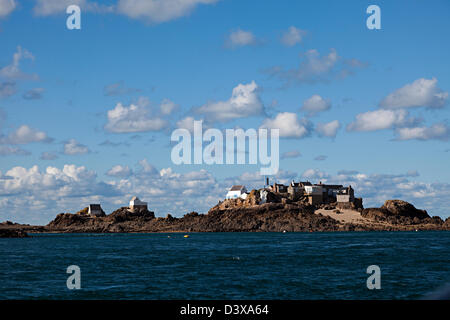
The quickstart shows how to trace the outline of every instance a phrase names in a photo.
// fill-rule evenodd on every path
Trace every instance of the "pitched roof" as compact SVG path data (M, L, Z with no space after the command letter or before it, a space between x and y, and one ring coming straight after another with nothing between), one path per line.
M243 189L245 187L242 185L233 185L230 189L230 191L238 191Z
M321 186L327 189L339 189L343 187L342 185L338 185L324 184L316 184L317 186Z
M89 206L91 210L101 210L101 208L100 204L90 204Z

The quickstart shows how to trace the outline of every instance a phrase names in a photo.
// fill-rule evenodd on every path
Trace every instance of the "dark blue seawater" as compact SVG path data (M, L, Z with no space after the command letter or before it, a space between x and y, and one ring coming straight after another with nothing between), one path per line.
M29 239L0 239L0 299L416 299L450 282L449 264L450 260L450 232L435 232L287 233L206 233L190 234L190 238L184 238L182 234L51 234L37 235ZM378 265L381 269L381 290L368 290L366 286L367 277L366 270L369 265ZM66 268L70 265L78 265L81 269L81 290L69 290L66 286L67 275Z

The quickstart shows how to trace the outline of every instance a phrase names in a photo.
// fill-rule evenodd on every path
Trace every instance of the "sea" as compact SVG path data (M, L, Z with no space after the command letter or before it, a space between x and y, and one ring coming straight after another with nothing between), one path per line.
M421 299L450 283L450 231L420 231L416 232L261 233L188 233L122 234L35 234L31 238L13 239L0 239L0 299L172 299L284 299ZM74 280L75 274L69 266L79 267L78 279ZM375 271L369 266L378 266L379 272ZM81 289L72 288L77 281ZM379 288L373 287L376 282Z

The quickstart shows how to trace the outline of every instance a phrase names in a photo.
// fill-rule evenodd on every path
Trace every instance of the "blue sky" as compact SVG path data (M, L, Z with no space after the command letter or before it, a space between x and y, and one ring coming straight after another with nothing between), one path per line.
M230 184L241 183L251 187L261 187L260 167L253 165L174 165L171 160L170 133L178 127L188 127L192 120L205 120L207 126L220 129L269 127L281 129L279 173L272 178L280 182L303 179L351 184L367 206L380 206L386 199L401 198L444 218L450 215L449 128L449 57L450 3L446 1L310 1L255 1L218 0L112 1L0 0L0 219L31 223L46 223L60 212L75 212L90 203L99 201L107 212L126 204L133 194L139 195L160 217L170 213L176 217L193 210L203 212L223 198ZM81 6L81 30L67 30L65 9L70 3ZM223 121L223 112L234 109L232 93L234 88L242 88L243 113L231 121ZM381 30L368 30L366 9L372 3L381 8Z

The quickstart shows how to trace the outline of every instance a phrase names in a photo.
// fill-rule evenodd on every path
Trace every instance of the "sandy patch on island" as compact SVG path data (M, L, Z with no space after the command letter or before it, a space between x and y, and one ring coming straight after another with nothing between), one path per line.
M321 214L324 216L328 216L340 222L344 223L363 224L367 224L372 222L374 222L362 217L360 213L357 211L346 209L339 209L341 213L337 213L332 210L319 209L315 211L315 214Z

